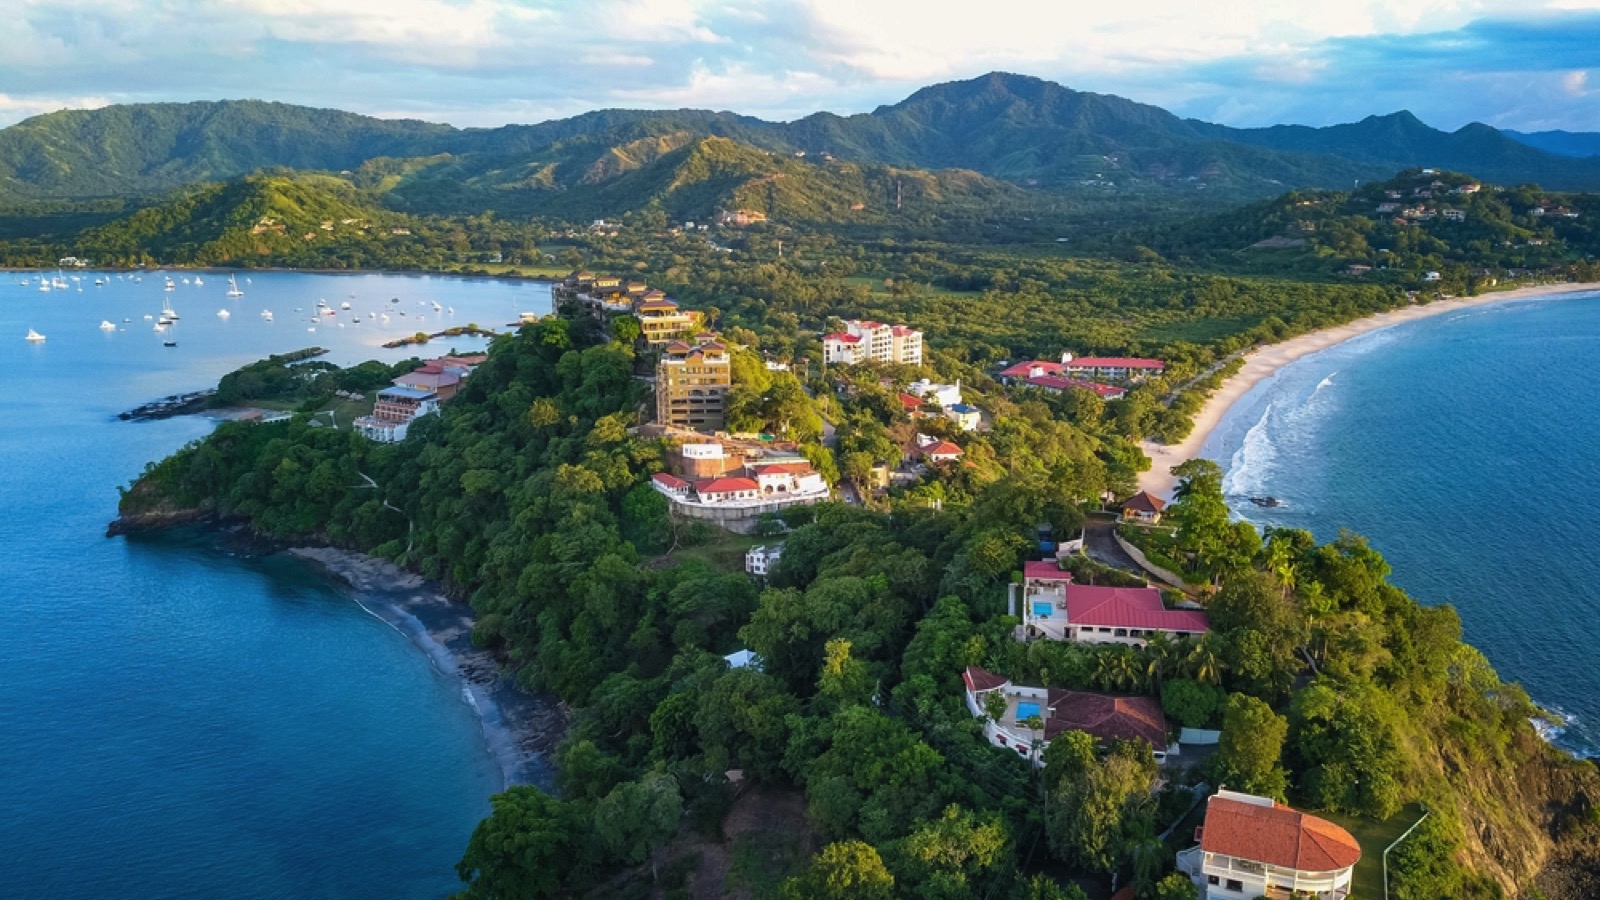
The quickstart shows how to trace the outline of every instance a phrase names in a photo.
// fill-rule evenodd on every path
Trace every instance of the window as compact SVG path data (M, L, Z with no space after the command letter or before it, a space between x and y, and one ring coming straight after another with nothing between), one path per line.
M1215 875L1209 875L1207 878L1208 884L1213 886L1217 886L1220 884L1220 880L1219 876Z
M1230 891L1239 892L1243 892L1243 884L1238 880L1232 879L1228 879L1226 883L1226 889Z

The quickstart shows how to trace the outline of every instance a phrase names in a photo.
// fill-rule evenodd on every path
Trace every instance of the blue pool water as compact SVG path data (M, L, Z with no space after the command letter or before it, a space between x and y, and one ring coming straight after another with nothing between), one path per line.
M1031 717L1040 715L1040 705L1035 702L1018 702L1015 717L1018 721Z
M5 547L5 596L0 605L0 767L7 797L0 810L0 896L64 898L438 898L458 886L452 868L502 776L457 682L440 674L402 635L363 611L320 576L290 557L235 557L199 531L130 539L102 537L122 486L146 465L211 429L205 418L121 423L115 413L165 394L207 386L242 362L316 343L331 349L333 362L405 358L416 350L380 350L381 341L419 330L303 322L318 298L372 310L396 297L435 330L433 300L457 310L455 321L498 325L549 307L548 285L390 276L252 275L244 298L230 301L221 275L165 296L152 276L72 291L43 294L0 272L0 362L8 376L0 397L0 547ZM169 296L179 314L178 348L165 348L142 315L158 313ZM483 341L459 340L429 349L476 349ZM22 340L29 327L47 335L42 345ZM126 330L102 332L98 324L125 319Z
M1595 527L1600 488L1600 296L1495 305L1439 316L1365 335L1287 366L1236 404L1201 452L1226 467L1225 487L1235 511L1259 525L1307 528L1326 541L1344 527L1367 536L1393 567L1392 581L1425 603L1451 602L1461 613L1466 638L1485 652L1504 678L1521 682L1536 701L1568 716L1568 726L1554 735L1559 744L1581 755L1600 755L1600 677L1592 664L1600 638L1600 615L1593 602L1600 575ZM1247 498L1266 494L1284 501L1281 508L1258 509Z

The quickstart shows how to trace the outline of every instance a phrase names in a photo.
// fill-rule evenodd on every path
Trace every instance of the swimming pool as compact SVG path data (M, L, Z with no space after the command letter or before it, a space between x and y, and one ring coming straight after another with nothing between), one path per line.
M1019 701L1017 705L1015 718L1019 721L1031 717L1040 715L1040 704L1036 702Z

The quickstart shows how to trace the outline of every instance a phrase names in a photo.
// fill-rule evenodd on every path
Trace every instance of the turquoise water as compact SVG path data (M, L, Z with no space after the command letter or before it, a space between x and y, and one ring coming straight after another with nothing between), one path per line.
M1466 638L1485 652L1504 678L1521 682L1536 701L1569 717L1566 727L1551 733L1556 743L1582 756L1600 755L1600 676L1594 666L1600 641L1600 440L1600 296L1519 302L1448 314L1374 332L1287 366L1236 404L1203 448L1203 455L1223 463L1232 508L1255 524L1307 528L1326 541L1343 526L1367 536L1393 566L1392 581L1423 602L1449 602L1461 612ZM1278 497L1282 508L1258 509L1249 496Z
M502 776L457 682L436 672L426 656L301 563L283 556L234 557L211 536L194 531L131 539L102 537L115 512L116 490L150 461L209 431L211 422L199 418L123 423L114 414L160 395L205 387L242 362L315 343L330 348L332 362L403 358L417 351L378 349L375 344L418 329L304 323L318 298L373 310L395 297L430 330L443 328L430 303L456 307L456 321L496 326L549 307L548 285L434 278L252 274L243 298L228 300L222 275L164 294L157 276L112 281L105 287L43 293L0 272L0 362L8 376L0 393L0 547L5 547L5 596L0 602L0 767L7 797L0 810L0 896L67 898L437 898L456 886L452 867ZM167 297L182 317L171 349L142 317L158 313ZM471 339L442 342L430 350L482 347ZM101 332L99 322L127 317L126 331ZM29 327L47 335L40 345L23 341Z

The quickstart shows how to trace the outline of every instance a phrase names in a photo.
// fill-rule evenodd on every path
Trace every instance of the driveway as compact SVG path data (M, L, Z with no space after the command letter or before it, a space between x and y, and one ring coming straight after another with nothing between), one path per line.
M1092 514L1085 520L1085 554L1091 559L1102 564L1127 571L1148 578L1147 574L1115 541L1114 532L1118 520L1111 514Z

